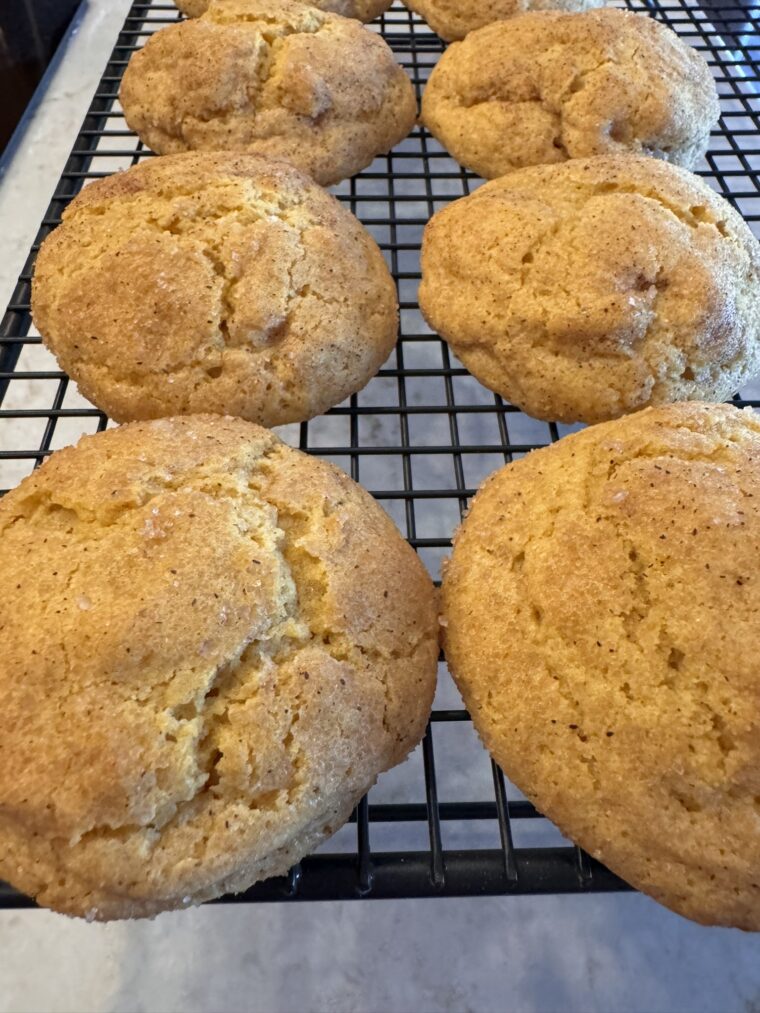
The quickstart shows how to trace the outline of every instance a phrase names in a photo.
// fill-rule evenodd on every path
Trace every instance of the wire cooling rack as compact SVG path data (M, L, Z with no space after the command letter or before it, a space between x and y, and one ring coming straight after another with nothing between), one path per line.
M364 390L320 419L278 431L287 442L337 463L371 491L406 534L436 579L450 546L450 536L476 487L492 470L564 435L571 428L532 420L485 389L468 374L422 320L416 300L421 230L435 211L477 186L480 180L461 169L424 130L416 128L406 142L333 191L365 224L383 249L398 284L402 331L394 355ZM342 899L625 890L624 883L569 842L506 781L481 746L443 664L435 705L425 741L407 763L383 776L344 829L283 878L269 880L230 900ZM106 417L84 401L40 343L29 316L30 280L38 244L59 221L63 208L85 182L129 166L150 155L126 127L116 95L129 55L154 31L179 18L172 4L135 2L131 8L0 327L0 490L13 486L52 451L108 424ZM724 113L701 171L713 187L735 204L757 232L760 219L760 145L758 138L760 7L732 5L719 0L630 3L630 7L665 22L707 56L716 79ZM382 33L420 92L444 45L427 27L398 3L372 27ZM23 906L33 903L0 883L0 906ZM758 405L749 389L737 403Z

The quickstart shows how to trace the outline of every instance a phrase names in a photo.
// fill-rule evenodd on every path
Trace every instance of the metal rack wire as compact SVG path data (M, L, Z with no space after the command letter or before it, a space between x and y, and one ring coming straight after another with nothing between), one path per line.
M385 253L399 288L402 330L396 352L367 388L321 418L279 431L289 443L334 461L370 490L394 518L436 578L451 534L477 485L493 469L557 439L571 428L530 419L478 384L423 322L416 300L421 232L431 215L448 201L469 193L479 180L462 170L424 130L417 128L405 142L333 191L369 228ZM350 824L284 878L267 881L230 900L339 899L600 891L626 889L624 883L561 836L504 778L482 749L444 666L426 741L406 765L384 776L358 808ZM61 178L0 328L0 488L11 487L56 448L107 426L107 419L82 398L41 345L29 315L30 278L38 245L58 222L65 206L85 182L151 157L125 125L117 99L118 85L130 55L152 32L179 17L171 4L134 2ZM629 1L628 6L662 20L706 55L715 75L724 113L701 172L716 190L733 202L757 232L760 227L760 144L758 140L760 8L715 0ZM381 31L420 92L444 45L422 22L397 3L373 28ZM0 906L24 906L33 903L0 883ZM759 405L750 390L737 403Z

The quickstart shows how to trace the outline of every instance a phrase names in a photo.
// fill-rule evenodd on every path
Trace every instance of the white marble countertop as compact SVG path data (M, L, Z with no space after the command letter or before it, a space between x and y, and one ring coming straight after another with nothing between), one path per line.
M396 1011L579 1011L728 1011L760 1013L760 939L732 931L700 929L637 895L584 896L214 907L162 916L152 923L89 925L41 911L0 912L0 1013L31 1011L181 1011L251 1010L265 1013ZM129 4L126 0L90 0L76 22L76 27L0 182L0 300L7 301Z

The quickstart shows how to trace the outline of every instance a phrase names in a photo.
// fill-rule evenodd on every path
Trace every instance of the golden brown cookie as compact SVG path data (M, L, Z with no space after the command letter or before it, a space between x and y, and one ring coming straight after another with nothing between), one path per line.
M154 159L88 186L64 212L63 224L44 242L36 263L32 303L35 322L46 343L86 396L118 421L203 412L236 415L270 426L312 418L364 386L391 352L397 333L396 289L379 248L357 219L314 182L287 163L251 155L193 153Z
M463 363L481 382L536 418L592 422L610 419L652 404L688 399L723 400L741 386L760 369L760 247L739 214L699 178L668 163L642 157L616 155L517 170L439 211L427 226L423 242L420 305L429 323L447 340Z
M760 591L756 562L760 546L760 423L755 413L724 406L690 403L653 409L570 436L499 471L484 483L459 533L444 580L445 644L448 662L483 741L507 775L560 829L633 885L679 913L701 922L760 930L760 752L760 676L758 672Z
M416 102L411 82L382 38L355 21L289 0L212 0L205 14L196 19L169 26L155 33L130 59L119 94L127 123L158 155L194 150L225 150L253 152L287 159L325 186L361 171L379 154L385 153L409 133L416 119Z
M422 122L460 163L482 176L492 179L519 167L616 152L648 154L692 169L705 153L720 111L715 84L705 59L668 28L646 16L609 8L578 13L538 11L489 25L448 48L430 76L422 101Z
M405 6L420 15L437 34L446 41L461 40L470 32L497 21L509 18L531 10L549 10L582 11L602 6L605 0L404 0Z
M392 4L393 0L311 0L310 6L346 17L354 18L366 22L371 21L386 11ZM178 9L188 17L197 17L203 14L208 8L210 0L174 0Z
M437 664L437 620L432 583L417 557L373 499L336 467L288 448L269 432L239 419L197 416L134 424L96 435L58 453L0 502L0 621L4 642L0 673L4 719L0 773L0 877L58 911L100 920L148 916L245 889L257 880L282 873L338 828L381 772L400 762L421 738L431 705Z

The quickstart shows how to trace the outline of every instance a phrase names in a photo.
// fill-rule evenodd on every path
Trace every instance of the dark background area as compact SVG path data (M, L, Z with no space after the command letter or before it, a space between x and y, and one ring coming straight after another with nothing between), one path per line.
M0 0L0 150L1 154L30 100L81 0Z

